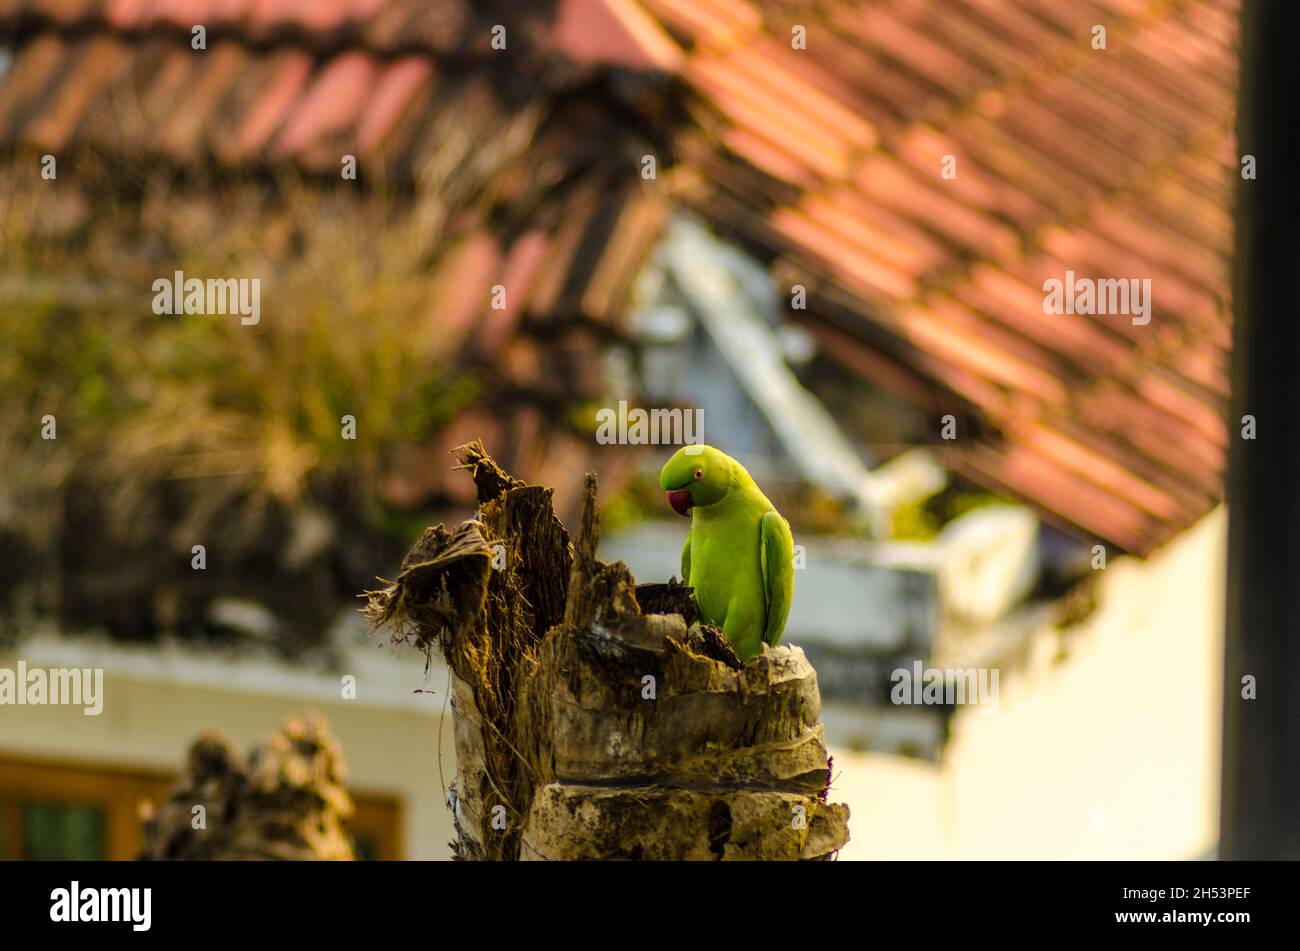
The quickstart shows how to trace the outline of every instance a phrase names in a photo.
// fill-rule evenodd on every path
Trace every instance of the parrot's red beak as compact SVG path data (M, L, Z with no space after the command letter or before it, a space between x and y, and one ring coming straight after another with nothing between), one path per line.
M668 502L675 512L683 516L689 516L692 503L690 495L686 489L670 490L666 494Z

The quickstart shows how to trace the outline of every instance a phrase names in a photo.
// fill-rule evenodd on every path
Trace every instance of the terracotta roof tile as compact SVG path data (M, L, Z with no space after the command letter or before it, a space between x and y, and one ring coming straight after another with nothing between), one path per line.
M379 146L394 127L402 113L413 100L417 91L432 79L433 69L426 59L410 56L388 65L376 80L374 91L359 122L355 138L360 154L366 155Z
M112 25L117 27L136 28L143 26L154 18L152 8L155 4L154 0L108 0L104 5L103 17ZM38 8L43 8L44 4L34 5Z
M79 44L71 67L63 75L56 93L44 102L38 117L33 117L26 129L26 137L37 148L58 152L66 146L76 130L86 118L91 106L102 91L126 68L128 58L125 47L113 38L100 37Z
M564 0L559 6L550 36L551 44L576 63L592 65L615 61L635 69L673 69L679 64L681 52L656 21L634 0Z
M222 138L227 119L220 110L223 99L255 60L246 50L237 44L222 42L216 44L202 55L201 65L190 73L183 91L183 106L170 111L155 129L161 149L182 161L191 161L211 155L211 145Z
M305 151L323 136L348 130L359 119L379 72L378 62L362 52L348 52L330 61L313 78L272 147L273 154L284 156L296 155Z
M8 142L18 139L26 128L28 118L39 116L48 92L54 89L57 93L58 75L69 67L68 46L60 37L42 34L29 44L12 62L0 87L0 132Z
M882 0L864 7L840 1L814 6L754 0L747 15L668 0L645 0L688 48L681 73L721 120L709 126L719 161L693 132L686 155L714 180L689 179L683 198L771 255L782 279L810 283L810 314L799 319L827 343L825 353L910 396L977 411L988 426L983 442L948 451L950 463L988 484L1019 494L1057 521L1143 553L1205 511L1216 499L1226 439L1227 260L1231 252L1230 179L1236 160L1230 133L1235 93L1236 0L1200 0L1171 6L1130 0ZM1045 314L1043 281L1070 271L1087 278L1150 278L1152 321ZM744 198L730 180L745 161L798 191L788 196L748 178ZM821 78L811 107L768 80L780 74ZM873 135L854 138L831 120L841 108L865 119ZM808 51L779 50L793 21L807 26ZM1107 50L1091 49L1092 26L1107 26ZM956 178L939 175L948 156L956 158ZM845 332L870 342L855 349Z
M277 131L281 129L294 104L299 101L307 84L312 68L311 56L295 49L266 60L262 67L262 89L242 118L236 121L238 130L233 138L233 145L227 156L232 161L245 158L266 148Z
M427 333L438 342L439 350L452 354L469 335L475 321L489 305L490 286L498 271L500 260L500 249L495 239L484 231L475 231L451 254L433 277Z
M160 152L186 162L208 155L228 165L288 162L327 172L347 150L418 189L488 155L482 144L512 134L529 147L529 166L502 166L493 183L497 205L452 220L460 249L430 279L429 333L446 349L489 357L520 390L552 385L539 368L596 374L600 348L584 324L618 325L635 273L662 225L668 193L763 254L781 281L808 285L810 310L796 315L834 360L933 411L980 418L981 441L940 448L949 463L976 480L1026 499L1053 522L1144 553L1205 512L1221 492L1230 333L1228 316L1238 0L879 0L865 5L843 0L558 0L554 8L459 0L0 0L0 25L28 24L0 88L0 140L19 147L72 148L87 141L127 159ZM578 84L605 63L676 73L689 91L674 145L677 161L646 191L631 172L645 133L591 98L562 97L538 83ZM1044 314L1042 282L1069 270L1086 277L1152 279L1152 322ZM508 434L535 465L577 466L591 447L563 450L549 418L522 411ZM512 56L494 56L487 43L494 23L508 26ZM509 308L490 312L487 289L499 279L511 288ZM189 50L189 25L209 26L209 51ZM1108 49L1091 49L1092 25L1107 26ZM807 50L791 48L793 25L806 28ZM547 96L564 104L550 112L530 105ZM940 175L951 155L957 176Z
M532 286L547 258L551 240L549 235L543 232L529 232L519 237L509 249L495 278L505 293L504 307L497 309L488 306L479 322L475 338L475 353L481 360L492 361L507 343L527 306Z

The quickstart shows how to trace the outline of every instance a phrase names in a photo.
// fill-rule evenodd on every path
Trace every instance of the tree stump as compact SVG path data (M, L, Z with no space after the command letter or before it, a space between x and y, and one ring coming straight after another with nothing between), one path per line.
M821 859L833 857L848 839L848 807L827 802L830 773L815 672L798 646L769 648L743 666L720 630L697 623L690 588L674 583L636 586L626 566L595 558L599 537L595 477L588 474L581 523L573 543L553 512L551 491L510 477L474 442L456 451L477 485L480 511L454 531L429 528L405 560L397 580L370 595L368 614L375 627L390 626L394 640L441 652L451 670L457 771L450 795L456 827L455 856L464 859Z
M353 804L344 786L344 766L338 746L323 719L291 718L268 741L255 747L245 760L223 734L206 732L191 744L185 771L160 807L143 818L144 848L140 858L148 860L353 860L352 843L342 824L353 813Z

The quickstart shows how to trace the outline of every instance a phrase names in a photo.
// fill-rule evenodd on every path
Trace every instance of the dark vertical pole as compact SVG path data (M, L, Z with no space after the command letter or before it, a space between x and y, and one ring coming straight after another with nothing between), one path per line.
M1243 0L1239 152L1257 158L1257 179L1238 181L1233 386L1228 485L1229 538L1220 857L1227 859L1300 857L1300 316L1300 51L1300 4L1292 0ZM1255 440L1241 439L1242 416L1253 415L1259 428ZM1255 677L1257 698L1244 700L1242 678Z

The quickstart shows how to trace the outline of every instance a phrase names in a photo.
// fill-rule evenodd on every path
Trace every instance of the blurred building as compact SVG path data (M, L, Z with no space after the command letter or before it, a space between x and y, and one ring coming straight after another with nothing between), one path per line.
M142 848L141 802L161 803L181 770L189 744L206 728L217 728L243 748L266 740L286 718L310 711L322 713L342 748L355 812L348 826L362 859L443 859L454 831L442 792L453 778L455 758L446 693L446 671L440 665L425 671L422 658L375 649L354 619L335 632L342 646L336 670L286 663L255 652L205 651L177 643L160 646L129 645L98 638L72 639L45 632L23 642L18 649L0 649L0 667L14 669L20 659L30 668L103 670L102 713L87 716L79 705L0 706L0 859L135 859Z
M312 5L0 2L0 197L9 215L24 213L41 246L75 247L127 211L119 239L127 264L117 272L35 286L30 275L5 275L9 298L53 294L61 307L93 312L118 277L140 298L175 259L156 240L164 218L202 234L246 217L269 280L306 240L286 178L329 198L326 215L354 223L359 246L400 221L438 221L414 259L428 263L413 330L433 361L475 374L475 394L388 459L382 481L384 501L411 512L469 504L446 449L479 436L529 481L556 486L562 509L596 468L606 494L652 470L662 453L593 439L592 411L628 401L703 408L705 440L740 456L794 505L808 494L828 501L847 532L794 519L805 551L788 639L804 645L820 671L841 791L855 811L849 856L1189 856L1214 849L1236 0L879 0L871 3L756 3L747 0L565 0L527 5L323 2ZM321 672L218 656L190 688L164 663L166 647L101 649L115 694L140 711L107 736L102 725L29 710L22 727L0 712L0 760L148 782L210 721L246 741L314 697L339 735L361 803L405 817L399 854L424 858L446 840L429 757L441 724L428 696L412 700L377 672L370 707L332 698L341 672L352 669L355 634L333 643ZM911 662L1002 671L1000 709L900 709L888 703L890 674ZM1045 282L1150 279L1149 314L1051 315L1044 308ZM643 579L673 574L681 525L638 524L607 540ZM902 538L899 515L959 491L996 494L996 501ZM0 784L3 802L54 803L70 795L72 772ZM306 599L329 607L365 582L355 565L310 575ZM183 601L249 632L211 593L181 588ZM111 546L77 571L104 574L131 563ZM59 185L40 181L41 158L54 155Z

